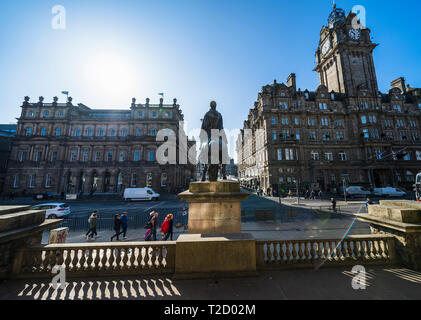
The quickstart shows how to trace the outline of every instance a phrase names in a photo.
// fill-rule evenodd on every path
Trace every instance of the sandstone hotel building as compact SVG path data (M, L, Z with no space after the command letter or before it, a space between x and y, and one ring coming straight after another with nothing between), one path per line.
M404 77L392 81L390 91L379 92L373 53L378 44L372 42L371 31L358 23L354 13L345 14L344 10L334 7L328 19L328 25L321 28L319 45L315 52L316 62L314 71L318 72L320 84L315 91L297 89L296 75L291 73L285 84L275 82L263 87L244 124L242 132L251 131L253 135L252 139L240 137L236 145L239 162L239 177L244 186L263 189L287 187L299 183L302 189L314 187L329 191L342 185L344 181L349 184L379 186L399 186L410 188L416 175L421 169L421 143L420 136L421 114L421 89L406 85Z

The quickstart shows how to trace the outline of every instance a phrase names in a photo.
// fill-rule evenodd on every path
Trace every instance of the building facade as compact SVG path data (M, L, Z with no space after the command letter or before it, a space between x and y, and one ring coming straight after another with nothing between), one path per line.
M177 156L193 146L196 142L188 140L181 125L184 117L175 98L173 104L163 104L162 97L159 104L151 104L148 98L145 104L136 104L136 98L132 99L131 107L127 109L93 109L81 104L73 105L71 96L66 103L58 103L57 96L52 103L45 103L42 96L36 104L29 101L29 97L25 97L17 127L17 131L10 157L5 185L6 192L29 194L48 193L56 194L67 193L122 193L126 187L142 187L149 186L156 190L173 192L186 188L191 178L195 177L195 164L182 164L177 160L177 164L160 164L157 160L157 150L172 132L176 135L177 147ZM156 141L159 130L164 130L165 138L161 141Z
M299 182L300 188L318 188L332 192L344 183L366 185L373 187L392 186L410 187L421 168L421 142L420 137L421 115L421 89L407 86L403 77L392 81L390 91L383 93L379 91L374 64L373 51L377 45L371 41L370 30L359 24L354 13L345 14L343 10L334 7L329 17L329 24L321 28L319 45L316 52L316 66L314 70L319 74L320 86L314 91L297 89L295 73L289 76L286 83L275 83L264 86L248 116L236 145L239 162L239 176L243 185L251 188L274 189L287 188Z
M17 125L15 124L0 124L0 194L4 192L5 181L7 174L8 160L9 162L10 155L12 148L13 142L13 138L15 137Z

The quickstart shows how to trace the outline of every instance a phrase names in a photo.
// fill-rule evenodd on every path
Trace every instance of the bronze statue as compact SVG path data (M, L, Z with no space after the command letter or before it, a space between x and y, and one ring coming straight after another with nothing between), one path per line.
M202 122L201 133L200 137L201 143L200 159L205 163L204 170L202 176L202 181L206 181L206 174L208 173L209 177L209 181L217 181L218 177L218 172L219 170L224 180L226 180L226 174L225 169L228 156L227 149L227 145L225 133L224 131L222 115L216 110L216 102L212 101L210 104L210 110L205 115ZM217 160L212 157L212 149L218 145L219 151ZM219 132L218 137L212 137L212 130L216 130Z

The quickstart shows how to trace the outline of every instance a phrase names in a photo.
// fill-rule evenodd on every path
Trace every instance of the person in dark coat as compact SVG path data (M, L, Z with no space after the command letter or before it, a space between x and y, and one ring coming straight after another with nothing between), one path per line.
M114 220L114 228L115 234L112 236L110 241L112 242L114 238L116 238L118 242L119 240L120 229L121 225L120 216L119 214L116 214Z
M123 239L127 239L126 234L128 226L128 221L127 212L124 212L122 216L120 218L121 225L122 231L120 234L123 234Z
M336 213L336 207L337 203L335 199L333 198L331 198L332 209L334 213L335 211Z
M157 227L159 214L156 212L155 211L153 217L152 215L150 221L152 226L151 230L152 236L152 240L155 241L157 240L157 236L156 235L157 231Z
M100 212L97 210L95 210L91 215L89 219L88 218L89 229L87 233L86 234L87 240L90 238L92 238L97 235L96 227L98 214Z

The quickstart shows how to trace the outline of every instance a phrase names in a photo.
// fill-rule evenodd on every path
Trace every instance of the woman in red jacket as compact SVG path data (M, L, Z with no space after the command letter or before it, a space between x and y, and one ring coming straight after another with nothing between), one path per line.
M168 214L170 215L167 215L161 227L161 231L159 232L163 233L162 238L165 242L171 235L171 240L173 240L173 214Z

